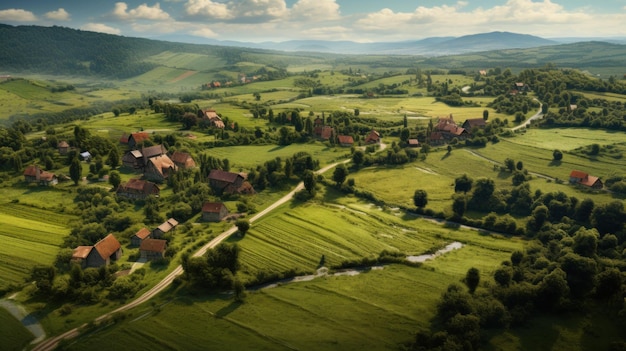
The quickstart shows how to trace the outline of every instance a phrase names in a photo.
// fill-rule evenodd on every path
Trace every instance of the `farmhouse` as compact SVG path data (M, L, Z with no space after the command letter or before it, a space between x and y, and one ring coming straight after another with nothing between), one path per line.
M153 239L149 238L142 241L139 248L140 253L140 257L149 261L151 260L160 259L164 258L167 245L167 241L160 239Z
M233 173L215 169L210 171L208 178L209 185L216 194L253 194L255 191L251 184L246 179L247 176L243 173Z
M322 132L323 122L324 124L323 119L318 116L317 116L313 122L313 132L316 136L320 137Z
M418 139L408 139L408 146L411 147L419 147L419 143Z
M148 229L144 227L130 237L132 247L133 246L140 246L142 242L146 239L150 238L152 233Z
M164 155L168 152L163 145L153 145L155 146L145 147L140 150L134 150L130 151L123 156L122 161L123 166L134 169L141 169L145 168L148 164L149 159L158 156Z
M187 169L196 167L195 161L193 159L189 153L184 152L174 151L169 157L174 163L177 167L183 169Z
M432 132L429 138L429 144L433 146L442 145L445 143L445 140L441 132Z
M68 153L69 149L69 145L67 141L63 140L64 141L60 141L57 146L59 154L64 155L65 155Z
M40 185L51 186L55 185L59 182L57 176L52 173L45 171L41 169L36 165L31 165L25 169L23 174L26 182L31 183L36 183Z
M339 135L338 137L338 141L341 146L345 147L349 147L353 146L354 142L352 136L346 135Z
M170 218L152 231L152 237L155 238L160 238L165 234L170 232L174 230L178 224L178 222L174 218Z
M128 136L127 143L130 148L135 148L143 144L144 141L149 140L149 134L146 132L134 132L136 133L132 133Z
M477 118L473 119L467 119L462 125L462 127L470 133L470 134L474 132L479 129L484 129L486 126L486 121L482 118Z
M371 130L369 134L365 139L365 143L370 144L379 144L381 141L380 133L375 130Z
M130 199L140 199L142 200L152 195L159 196L160 192L159 188L156 184L149 181L142 180L138 179L130 179L127 183L119 185L116 192L118 196L123 197Z
M118 240L112 234L108 234L104 239L102 239L92 246L79 246L75 248L72 257L72 262L80 264L82 268L91 267L100 267L108 264L112 261L118 260L122 254L121 246Z
M170 158L166 155L162 155L154 157L148 159L148 162L144 170L144 178L161 183L171 176L178 168Z
M229 214L227 207L222 203L207 202L203 204L202 211L202 220L212 222L219 222Z
M328 140L332 137L334 133L334 129L330 126L322 126L321 131L319 137L323 140Z
M217 113L214 109L208 109L203 111L203 119L204 121L209 123L209 125L219 129L221 129L225 128L225 125L222 119Z
M569 182L572 184L578 184L595 189L602 189L603 185L602 181L598 177L592 176L585 172L577 170L572 170L569 177Z

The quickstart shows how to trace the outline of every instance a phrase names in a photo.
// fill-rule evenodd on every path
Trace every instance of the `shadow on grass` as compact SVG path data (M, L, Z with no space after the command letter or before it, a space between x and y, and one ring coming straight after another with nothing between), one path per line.
M562 162L561 160L551 160L548 164L549 167L557 167L561 166Z
M278 145L280 146L277 146L269 150L268 151L268 152L272 152L284 149L287 146L283 145Z
M221 318L225 317L231 313L237 310L243 303L241 302L233 301L228 305L222 308L215 313L216 317Z

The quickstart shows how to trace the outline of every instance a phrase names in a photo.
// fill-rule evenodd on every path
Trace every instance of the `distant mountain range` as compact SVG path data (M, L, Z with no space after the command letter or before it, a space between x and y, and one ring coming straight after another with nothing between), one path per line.
M412 41L363 43L348 41L300 40L295 40L280 42L263 42L259 43L231 41L223 41L198 37L174 35L155 37L154 39L179 42L262 49L294 52L298 51L305 52L314 52L344 54L365 54L408 55L437 56L461 54L474 52L507 49L522 49L594 40L620 44L626 44L626 38L569 38L547 39L530 35L507 32L492 32L456 37L434 37Z

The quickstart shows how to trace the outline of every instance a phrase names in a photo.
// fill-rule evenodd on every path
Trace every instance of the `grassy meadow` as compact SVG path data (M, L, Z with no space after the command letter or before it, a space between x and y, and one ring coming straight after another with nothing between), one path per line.
M8 351L19 351L25 349L28 345L30 341L35 337L12 315L8 311L2 307L0 307L0 325L3 325L0 329L0 340L2 340L2 349Z

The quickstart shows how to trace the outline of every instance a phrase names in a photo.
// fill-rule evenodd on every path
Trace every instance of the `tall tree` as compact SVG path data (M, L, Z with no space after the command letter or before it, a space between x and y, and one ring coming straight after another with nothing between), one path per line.
M74 182L76 186L80 180L82 176L82 167L81 163L77 157L74 157L70 165L69 171L70 173L70 177Z
M471 190L473 182L472 178L468 177L467 174L463 174L463 175L456 178L455 181L455 192L462 192L466 193Z
M306 190L309 194L313 194L315 192L316 182L315 174L314 172L310 170L306 170L303 174L302 179Z
M112 185L113 189L117 189L121 182L121 178L120 173L116 171L112 171L109 176L109 183Z
M120 159L119 152L117 148L118 147L112 147L108 155L107 162L107 163L112 169L116 169L120 164Z
M464 282L468 288L470 294L473 294L478 286L478 285L480 281L480 274L478 269L473 267L467 271L464 281Z
M342 163L335 167L335 168L332 179L336 182L337 186L341 186L345 181L349 172L343 163Z

